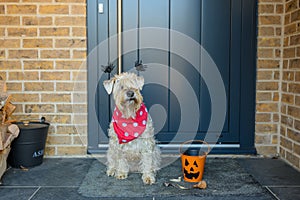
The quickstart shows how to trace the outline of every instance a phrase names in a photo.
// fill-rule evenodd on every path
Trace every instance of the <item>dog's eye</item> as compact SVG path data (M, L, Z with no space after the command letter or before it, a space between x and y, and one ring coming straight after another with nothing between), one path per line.
M124 86L120 86L120 89L123 90L124 88Z

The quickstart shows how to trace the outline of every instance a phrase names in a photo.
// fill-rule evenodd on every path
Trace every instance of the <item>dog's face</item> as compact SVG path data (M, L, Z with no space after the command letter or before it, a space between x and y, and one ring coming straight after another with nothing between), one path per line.
M143 102L143 98L140 92L144 84L144 78L136 75L137 74L131 73L122 73L109 80L104 81L104 86L109 95L110 94L113 93L113 98L114 96L115 103L118 108L122 113L125 118L127 118L131 117L135 118L135 114L138 109L139 109L142 102Z

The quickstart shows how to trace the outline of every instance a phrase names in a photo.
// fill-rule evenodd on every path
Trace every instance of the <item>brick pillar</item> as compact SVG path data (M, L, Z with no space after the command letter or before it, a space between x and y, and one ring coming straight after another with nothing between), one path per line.
M300 169L300 1L298 0L285 1L284 31L283 65L282 72L283 70L282 83L282 92L281 115L280 144L280 154L282 157L284 159L292 165Z
M282 34L283 12L283 0L259 0L258 11L258 34L257 65L257 75L256 118L256 147L259 154L268 155L272 156L278 153L278 132L280 125L280 83L282 59L281 60L282 48Z

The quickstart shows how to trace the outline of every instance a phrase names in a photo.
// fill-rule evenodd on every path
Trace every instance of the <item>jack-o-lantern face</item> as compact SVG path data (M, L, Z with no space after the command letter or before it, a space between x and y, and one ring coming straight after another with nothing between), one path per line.
M193 180L198 179L201 170L198 162L200 161L196 159L194 159L194 158L190 156L189 159L187 158L184 159L184 167L182 168L184 168L183 172L184 170L184 175L186 179L188 179Z

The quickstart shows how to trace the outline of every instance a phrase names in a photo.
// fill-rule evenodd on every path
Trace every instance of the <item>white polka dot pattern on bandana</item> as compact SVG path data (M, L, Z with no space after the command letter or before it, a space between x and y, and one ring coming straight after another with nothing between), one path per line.
M146 110L146 108L144 104L142 104L140 109L136 112L136 117L134 118L124 118L121 111L116 107L116 108L113 114L112 120L115 132L117 135L120 144L125 143L127 143L137 138L142 135L146 128L148 114Z

